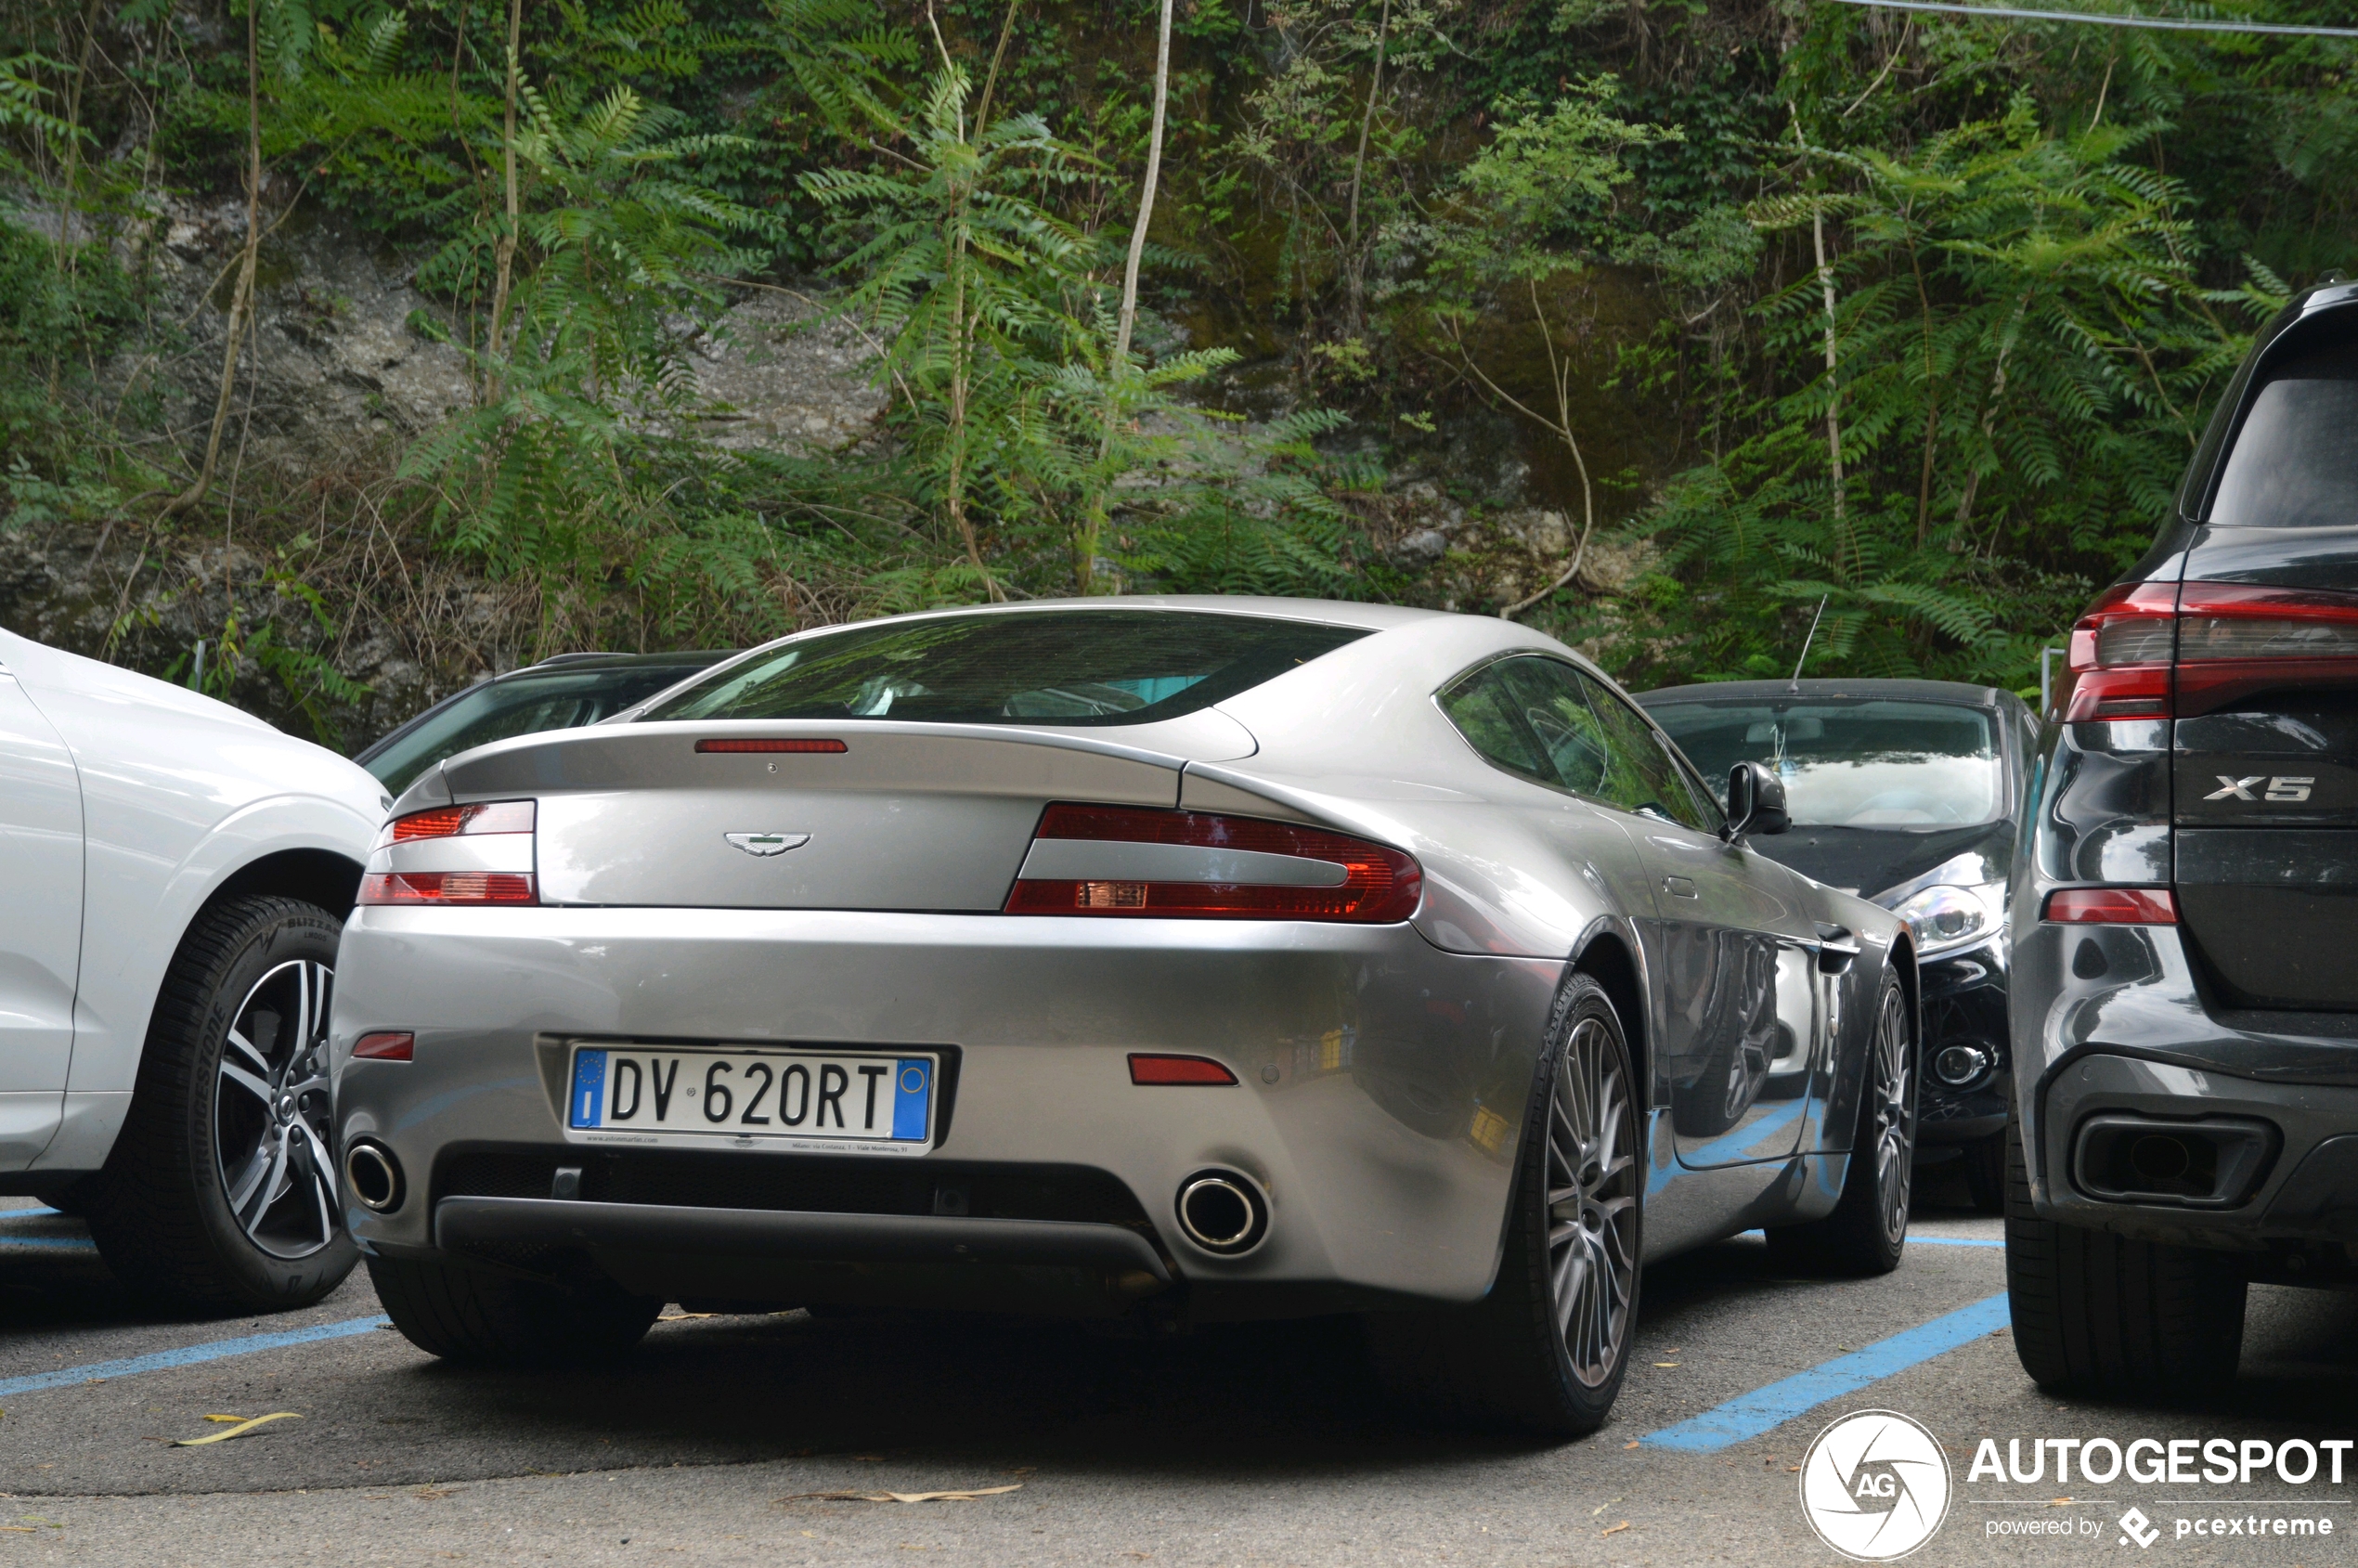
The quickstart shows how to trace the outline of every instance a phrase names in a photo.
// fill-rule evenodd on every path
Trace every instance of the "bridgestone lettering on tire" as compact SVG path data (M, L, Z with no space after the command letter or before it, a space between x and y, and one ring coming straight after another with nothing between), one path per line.
M1636 1076L1617 1013L1604 989L1587 974L1574 974L1557 996L1524 1122L1501 1264L1491 1292L1466 1308L1369 1315L1368 1347L1393 1394L1432 1416L1461 1424L1572 1437L1601 1426L1624 1378L1639 1299L1643 1172Z
M343 1225L327 1133L326 1017L341 922L321 908L288 898L245 896L209 907L190 927L166 973L150 1021L131 1108L105 1168L83 1196L93 1235L110 1268L132 1289L167 1305L198 1311L284 1309L309 1305L341 1285L358 1257Z

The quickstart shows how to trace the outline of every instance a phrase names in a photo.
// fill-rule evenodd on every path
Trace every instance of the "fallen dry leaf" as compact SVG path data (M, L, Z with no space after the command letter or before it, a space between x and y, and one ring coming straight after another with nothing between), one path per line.
M1677 1368L1680 1364L1674 1361L1665 1361L1652 1364L1658 1368Z
M1625 1450L1638 1448L1640 1445L1639 1440L1632 1440L1625 1444Z
M1006 1485L969 1490L951 1490L922 1492L893 1492L826 1491L792 1495L778 1500L784 1502L812 1500L916 1503L939 1500L972 1500L1013 1492L1021 1488L1021 1482Z
M1607 1536L1632 1528L1629 1521L1624 1521L1602 1531L1600 1536Z
M236 1438L267 1423L286 1419L303 1419L297 1412L279 1411L250 1419L226 1418L238 1423L221 1432L199 1438L174 1441L171 1446L198 1446L214 1445ZM208 1416L205 1419L217 1421L226 1419L218 1416Z

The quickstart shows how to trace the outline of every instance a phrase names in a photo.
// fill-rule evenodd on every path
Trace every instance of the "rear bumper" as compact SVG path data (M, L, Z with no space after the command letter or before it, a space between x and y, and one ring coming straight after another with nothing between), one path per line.
M648 1292L872 1300L883 1276L954 1305L960 1268L997 1288L1047 1270L1091 1275L1118 1296L1181 1286L1201 1315L1258 1315L1398 1300L1468 1301L1482 1295L1495 1272L1522 1108L1561 963L1441 953L1406 927L802 912L582 909L454 910L362 908L346 926L335 994L336 1119L341 1140L374 1139L401 1161L409 1192L386 1214L346 1206L362 1245L408 1256L449 1251L544 1267L553 1248ZM730 1151L690 1204L660 1199L646 1152L590 1142L564 1125L561 1064L573 1040L753 1043L937 1048L957 1060L939 1145L913 1160ZM1267 1238L1243 1256L1223 1257L1189 1243L1173 1212L1180 1184L1207 1166L1242 1172L1266 1195ZM512 1170L589 1167L580 1190L608 1200L557 1202L539 1190L452 1191L469 1151L496 1150ZM1237 1073L1234 1087L1138 1087L1128 1081L1127 1053L1139 1049L1211 1056ZM1030 1171L1040 1192L1097 1186L1129 1198L1083 1222L995 1207ZM350 1060L358 1034L385 1028L414 1032L415 1061ZM738 1185L768 1194L757 1209L729 1196Z
M2156 1239L2277 1257L2313 1253L2339 1270L2358 1262L2358 1018L2236 1013L2210 1004L2176 927L2061 925L2032 922L2018 929L2012 979L2015 1086L2036 1209L2045 1218ZM2230 1197L2212 1201L2128 1202L2091 1197L2092 1178L2079 1168L2092 1118L2126 1118L2229 1136L2248 1129L2257 1134L2259 1154Z

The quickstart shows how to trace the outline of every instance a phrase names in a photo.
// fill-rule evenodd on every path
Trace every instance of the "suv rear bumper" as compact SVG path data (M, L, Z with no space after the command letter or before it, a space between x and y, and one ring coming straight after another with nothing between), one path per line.
M2210 1008L2176 927L2030 924L2019 929L2013 978L2015 1082L2036 1211L2043 1218L2157 1240L2246 1252L2327 1250L2358 1263L2358 1017L2230 1013ZM2092 1195L2090 1124L2100 1117L2109 1128L2180 1130L2234 1151L2222 1160L2222 1192L2212 1197L2126 1200Z

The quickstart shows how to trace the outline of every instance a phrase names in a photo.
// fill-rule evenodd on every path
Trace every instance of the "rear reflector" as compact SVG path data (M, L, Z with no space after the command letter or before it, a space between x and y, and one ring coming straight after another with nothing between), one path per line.
M1035 840L1077 840L1134 845L1172 845L1324 862L1320 881L1272 883L1126 879L1018 878L1004 906L1006 913L1054 915L1262 919L1394 923L1413 916L1421 900L1421 871L1414 858L1401 851L1341 833L1261 819L1182 810L1062 804L1049 806L1035 835ZM1324 881L1338 869L1340 880Z
M2062 888L2048 894L2043 917L2048 922L2103 924L2159 925L2176 924L2177 916L2172 892L2163 888Z
M535 904L538 901L532 875L460 870L456 872L400 872L370 874L363 877L356 903L365 906L407 905L453 906Z
M351 1055L356 1058L408 1062L414 1058L414 1035L407 1031L379 1031L364 1034L355 1044Z
M442 807L411 813L386 823L375 843L377 849L425 839L491 834L528 834L535 830L535 801L525 799Z
M706 754L841 754L849 751L846 743L836 739L781 739L729 738L699 740L695 745L696 752Z
M1128 1058L1132 1083L1138 1085L1233 1085L1238 1081L1224 1064L1207 1058L1171 1055L1132 1054Z

